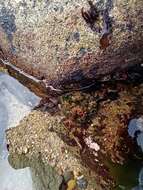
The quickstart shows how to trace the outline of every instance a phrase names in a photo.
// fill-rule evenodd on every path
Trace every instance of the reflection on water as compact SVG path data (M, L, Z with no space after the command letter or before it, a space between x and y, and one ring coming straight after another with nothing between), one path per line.
M118 185L116 186L115 190L133 190L134 187L139 185L139 178L140 178L141 181L141 177L138 176L140 175L139 174L143 165L142 164L141 160L135 159L130 159L130 160L125 163L127 164L122 165L116 164L109 162L107 164L110 169L110 172L113 177L114 175L115 181L116 181Z
M3 190L31 190L33 189L32 184L31 172L29 168L22 169L18 170L13 169L10 165L7 158L8 158L8 152L6 148L5 130L11 127L14 127L19 124L20 120L22 120L25 116L29 114L32 109L37 105L40 100L40 98L36 96L32 93L26 88L14 79L6 74L0 73L0 189Z
M131 189L134 190L143 190L143 167L140 171L138 178L138 186L137 186Z

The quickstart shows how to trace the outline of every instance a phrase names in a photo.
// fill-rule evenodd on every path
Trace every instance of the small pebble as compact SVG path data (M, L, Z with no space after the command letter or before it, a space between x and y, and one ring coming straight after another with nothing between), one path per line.
M28 148L26 147L23 148L23 152L25 155L28 151Z
M82 176L78 178L77 181L77 185L80 190L83 190L87 188L88 183L86 179Z

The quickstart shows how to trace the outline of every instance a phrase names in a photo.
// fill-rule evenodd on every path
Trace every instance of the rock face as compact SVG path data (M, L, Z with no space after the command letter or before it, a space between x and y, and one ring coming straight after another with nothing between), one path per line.
M88 190L95 189L95 183L96 182L103 187L101 189L109 189L113 190L113 186L118 186L112 182L114 182L109 172L110 171L103 161L108 156L112 161L120 163L124 162L132 146L131 141L130 142L130 147L128 147L127 130L127 126L129 119L131 116L143 114L142 105L143 107L143 85L134 86L134 84L125 86L119 84L116 88L112 86L112 88L102 87L102 91L96 91L91 94L75 92L72 95L68 94L62 97L62 105L59 106L66 117L64 118L62 114L55 116L51 116L50 114L39 111L34 111L20 123L18 127L8 130L7 133L8 144L10 156L9 161L13 167L18 169L29 166L31 169L33 180L36 184L36 190L45 190L45 188L49 190L57 190L60 185L62 180L61 180L60 176L56 176L56 172L63 175L66 171L66 168L75 172L83 174L86 180L88 179ZM63 136L62 134L67 135L74 146L74 147L66 145L59 137ZM90 148L90 152L85 146L80 140L84 138L86 145ZM21 166L22 156L26 162L25 166ZM98 107L97 104L100 96L100 104ZM63 129L62 123L64 123L66 130ZM75 113L77 118L72 121L71 119L75 118ZM102 155L100 154L101 150L100 147L102 147ZM114 92L118 89L118 94ZM30 159L34 157L34 162ZM17 163L17 158L19 161L18 166ZM97 187L96 189L100 190L100 187ZM85 119L89 116L88 121ZM108 89L105 93L104 89ZM89 123L85 123L86 120Z
M93 2L85 0L34 0L0 0L0 56L2 60L7 60L27 73L40 79L45 79L47 86L53 86L54 88L63 89L68 83L68 88L74 88L76 84L80 83L82 86L87 85L95 79L119 69L127 67L137 63L140 64L143 59L143 43L142 39L143 35L142 23L143 17L143 13L142 8L143 4L143 0L136 0L132 1L128 0L117 0L115 3L113 0L93 1Z
M131 119L143 115L143 84L137 85L133 84L127 85L117 83L118 85L105 86L98 90L87 93L79 92L75 92L69 93L61 97L59 104L59 111L54 115L39 110L35 110L27 117L21 121L20 125L7 131L7 139L10 155L15 155L19 158L23 155L25 159L30 159L30 166L33 170L33 176L36 172L44 174L44 165L40 164L39 163L44 163L49 168L54 168L58 174L64 176L67 171L73 171L76 177L77 174L83 175L88 182L88 186L87 190L103 189L112 190L120 184L124 184L126 190L129 185L137 185L135 184L124 183L124 180L119 182L118 179L121 174L117 168L122 165L123 167L119 170L126 175L122 177L127 181L126 174L123 170L127 165L128 159L133 159L135 163L136 157L141 158L139 152L140 150L135 141L135 139L130 138L128 134L128 124ZM39 168L41 167L42 171L38 168L35 172L32 159L33 159L38 161ZM50 180L44 181L45 187L47 187ZM40 177L41 184L43 175L39 175ZM51 177L53 176L53 171Z
M95 183L97 183L96 178L96 174L82 164L80 158L75 154L71 153L72 148L64 143L58 136L55 132L52 132L52 128L56 126L60 127L60 123L61 117L53 117L49 116L49 114L38 111L34 111L20 123L20 125L15 128L7 130L7 138L9 145L9 151L10 155L9 160L12 166L17 169L21 167L22 159L26 161L24 167L28 166L31 168L34 182L37 190L41 189L42 190L59 190L59 186L61 181L59 176L64 176L65 171L73 171L76 178L82 174L88 181L88 186L87 190L91 190L96 188L101 190L100 186ZM25 133L25 135L22 134Z

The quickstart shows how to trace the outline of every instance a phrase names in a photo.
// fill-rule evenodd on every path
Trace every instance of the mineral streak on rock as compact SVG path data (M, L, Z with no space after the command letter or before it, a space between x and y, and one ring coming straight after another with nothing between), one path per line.
M62 0L56 0L48 1L44 0L40 1L22 0L17 1L9 0L1 0L0 5L0 40L1 58L6 59L13 64L27 73L44 80L48 87L52 85L53 88L64 89L66 84L72 89L78 86L78 84L84 82L87 86L86 81L94 82L93 79L97 79L106 74L111 73L115 70L123 69L137 63L140 64L143 59L143 43L142 39L143 35L143 26L142 28L143 13L142 8L143 4L143 0L125 1L120 0L114 1L110 0L106 1L93 1L100 13L99 24L105 33L107 28L108 18L112 24L111 44L107 39L102 40L103 45L108 46L104 50L100 49L100 41L102 34L92 30L86 23L81 14L81 9L88 10L89 8L89 3L85 0Z
M27 87L32 91L38 96L45 98L47 96L47 92L45 84L40 80L39 80L34 77L30 75L29 75L15 66L6 61L3 61L2 59L0 60L1 66L1 70L3 70L9 74L13 77L20 81L21 83Z

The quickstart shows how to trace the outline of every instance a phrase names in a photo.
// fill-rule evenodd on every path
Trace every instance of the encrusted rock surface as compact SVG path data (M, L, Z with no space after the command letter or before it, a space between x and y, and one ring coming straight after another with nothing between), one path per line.
M77 83L82 83L82 86L87 85L87 81L93 82L92 80L115 70L127 67L137 63L141 63L143 59L143 44L142 40L143 34L142 27L143 13L142 8L143 4L143 0L136 0L132 1L128 0L117 0L115 3L113 0L101 1L92 1L96 6L99 13L99 20L94 23L95 27L91 27L83 18L81 13L82 7L84 11L91 9L87 0L36 0L26 0L0 0L0 46L1 58L9 61L24 71L41 79L45 79L47 86L51 85L55 88L61 89L66 88L72 88L76 87ZM100 43L104 34L110 35L110 46L104 49L100 48L101 44ZM100 27L102 31L99 33L94 29ZM105 43L109 40L105 38Z
M113 163L123 164L136 153L137 147L134 140L128 136L128 124L131 118L139 116L143 114L142 106L143 102L142 96L143 92L143 85L128 84L128 85L119 83L112 85L103 85L100 90L89 92L74 92L63 96L59 102L59 110L55 115L51 116L49 113L36 110L23 120L18 127L7 130L7 137L10 155L16 155L20 156L22 155L33 163L32 159L36 160L40 159L43 163L43 166L48 165L53 168L60 175L64 175L65 172L69 171L73 171L76 177L79 175L83 175L88 182L88 189L103 189L112 190L117 185L116 180L111 174L107 164L108 160L112 160ZM29 167L33 168L32 163Z
M73 171L76 178L81 175L85 175L84 176L88 182L88 190L94 190L96 187L101 188L97 186L96 182L95 174L83 165L80 163L80 159L75 155L69 151L72 147L67 146L57 135L56 133L50 131L55 125L60 127L59 123L60 121L60 117L52 117L45 113L38 111L33 111L29 116L24 119L18 127L11 129L7 130L7 139L8 139L10 155L13 157L10 162L14 159L15 155L18 155L17 158L22 156L26 159L30 160L28 165L32 168L33 175L38 171L40 178L37 183L41 180L44 180L45 187L42 185L44 190L48 187L48 183L55 180L55 176L52 181L53 172L56 171L58 175L63 175L67 171ZM51 176L48 182L48 176L46 182L43 175L39 173L41 171L42 174L44 171ZM55 190L58 189L56 180L55 182ZM13 160L12 166L16 167ZM52 187L48 189L53 190ZM48 169L43 169L44 167ZM17 164L17 159L16 162ZM36 166L35 164L36 161Z
M92 1L96 5L99 12L99 18L98 23L94 22L94 27L87 23L83 17L81 11L84 6L84 12L90 8L88 1L84 0L27 0L0 0L0 64L9 64L5 67L9 69L10 63L25 72L39 79L36 86L26 78L19 77L19 80L29 87L37 92L42 88L40 95L53 91L61 93L65 90L70 90L77 89L92 85L98 77L102 81L108 81L108 78L101 78L104 76L136 64L141 64L143 60L143 27L142 23L143 17L143 13L142 8L143 4L143 0L118 0L114 3L112 0L102 1ZM126 143L128 121L134 112L139 116L142 112L142 106L138 106L142 101L142 86L133 86L125 87L119 84L120 88L112 89L109 88L110 99L106 95L107 86L99 92L88 94L69 94L70 98L75 98L72 102L63 100L62 105L58 105L62 113L52 116L47 113L43 113L40 111L35 111L21 123L18 127L7 131L10 155L22 155L32 163L33 157L36 161L39 169L48 164L49 170L42 170L47 174L54 169L59 175L63 175L66 170L74 171L75 175L84 175L88 182L88 190L95 189L96 183L100 183L102 189L113 190L114 182L107 169L102 162L104 156L110 157L112 161L122 163L125 159L124 151L129 149ZM49 186L48 181L45 181L43 186L52 190L53 186ZM121 77L125 82L128 77L124 72ZM30 165L35 176L40 170L35 171L34 166ZM118 91L118 99L114 98L114 94L110 92ZM14 74L16 68L12 67L10 74ZM101 32L96 31L97 27L101 27ZM130 78L136 78L136 74L131 76L129 72ZM66 145L60 138L70 144ZM96 168L97 171L92 171L91 168ZM107 27L108 20L110 27ZM102 175L97 176L96 172ZM59 188L57 184L54 188ZM115 121L118 123L115 127ZM106 34L104 40L103 35ZM82 165L86 162L86 166ZM100 190L100 186L96 188ZM132 92L131 95L127 92ZM108 45L107 47L100 47Z

